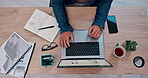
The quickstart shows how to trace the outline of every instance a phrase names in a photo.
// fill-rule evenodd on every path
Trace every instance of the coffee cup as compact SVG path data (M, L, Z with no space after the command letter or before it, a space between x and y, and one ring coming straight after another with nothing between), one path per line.
M124 47L119 43L117 43L117 44L113 51L113 55L118 58L121 58L125 56L126 55L126 51Z

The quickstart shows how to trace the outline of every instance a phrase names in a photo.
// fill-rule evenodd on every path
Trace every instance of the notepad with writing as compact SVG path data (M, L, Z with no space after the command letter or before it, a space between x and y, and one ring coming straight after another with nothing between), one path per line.
M46 40L50 42L53 42L55 38L59 31L58 24L56 20L57 19L52 16L40 10L36 9L35 11L26 24L24 28L29 31L37 35ZM45 28L47 29L38 30L41 28ZM49 28L51 27L49 26L55 26L53 27Z

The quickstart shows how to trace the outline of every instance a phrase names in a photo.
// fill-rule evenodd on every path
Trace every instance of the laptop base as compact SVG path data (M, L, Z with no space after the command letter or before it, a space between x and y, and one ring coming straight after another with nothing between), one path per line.
M107 60L103 59L62 59L57 67L58 68L69 68L82 67L113 67Z

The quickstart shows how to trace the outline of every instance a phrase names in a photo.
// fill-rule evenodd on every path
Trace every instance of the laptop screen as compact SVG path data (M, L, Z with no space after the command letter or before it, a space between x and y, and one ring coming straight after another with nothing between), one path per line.
M93 56L100 55L99 48L99 42L73 42L75 43L70 43L70 47L68 48L66 48L66 56Z

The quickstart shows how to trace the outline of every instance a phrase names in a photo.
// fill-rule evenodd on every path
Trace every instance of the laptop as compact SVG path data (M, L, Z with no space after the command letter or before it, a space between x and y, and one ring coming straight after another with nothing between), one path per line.
M100 37L97 39L93 38L89 36L88 35L88 30L74 30L73 32L74 38L74 42L71 42L70 40L70 46L69 48L61 47L61 60L58 65L57 67L60 68L65 68L70 67L68 68L75 67L112 67L112 65L105 59L104 52L104 34L102 33Z

